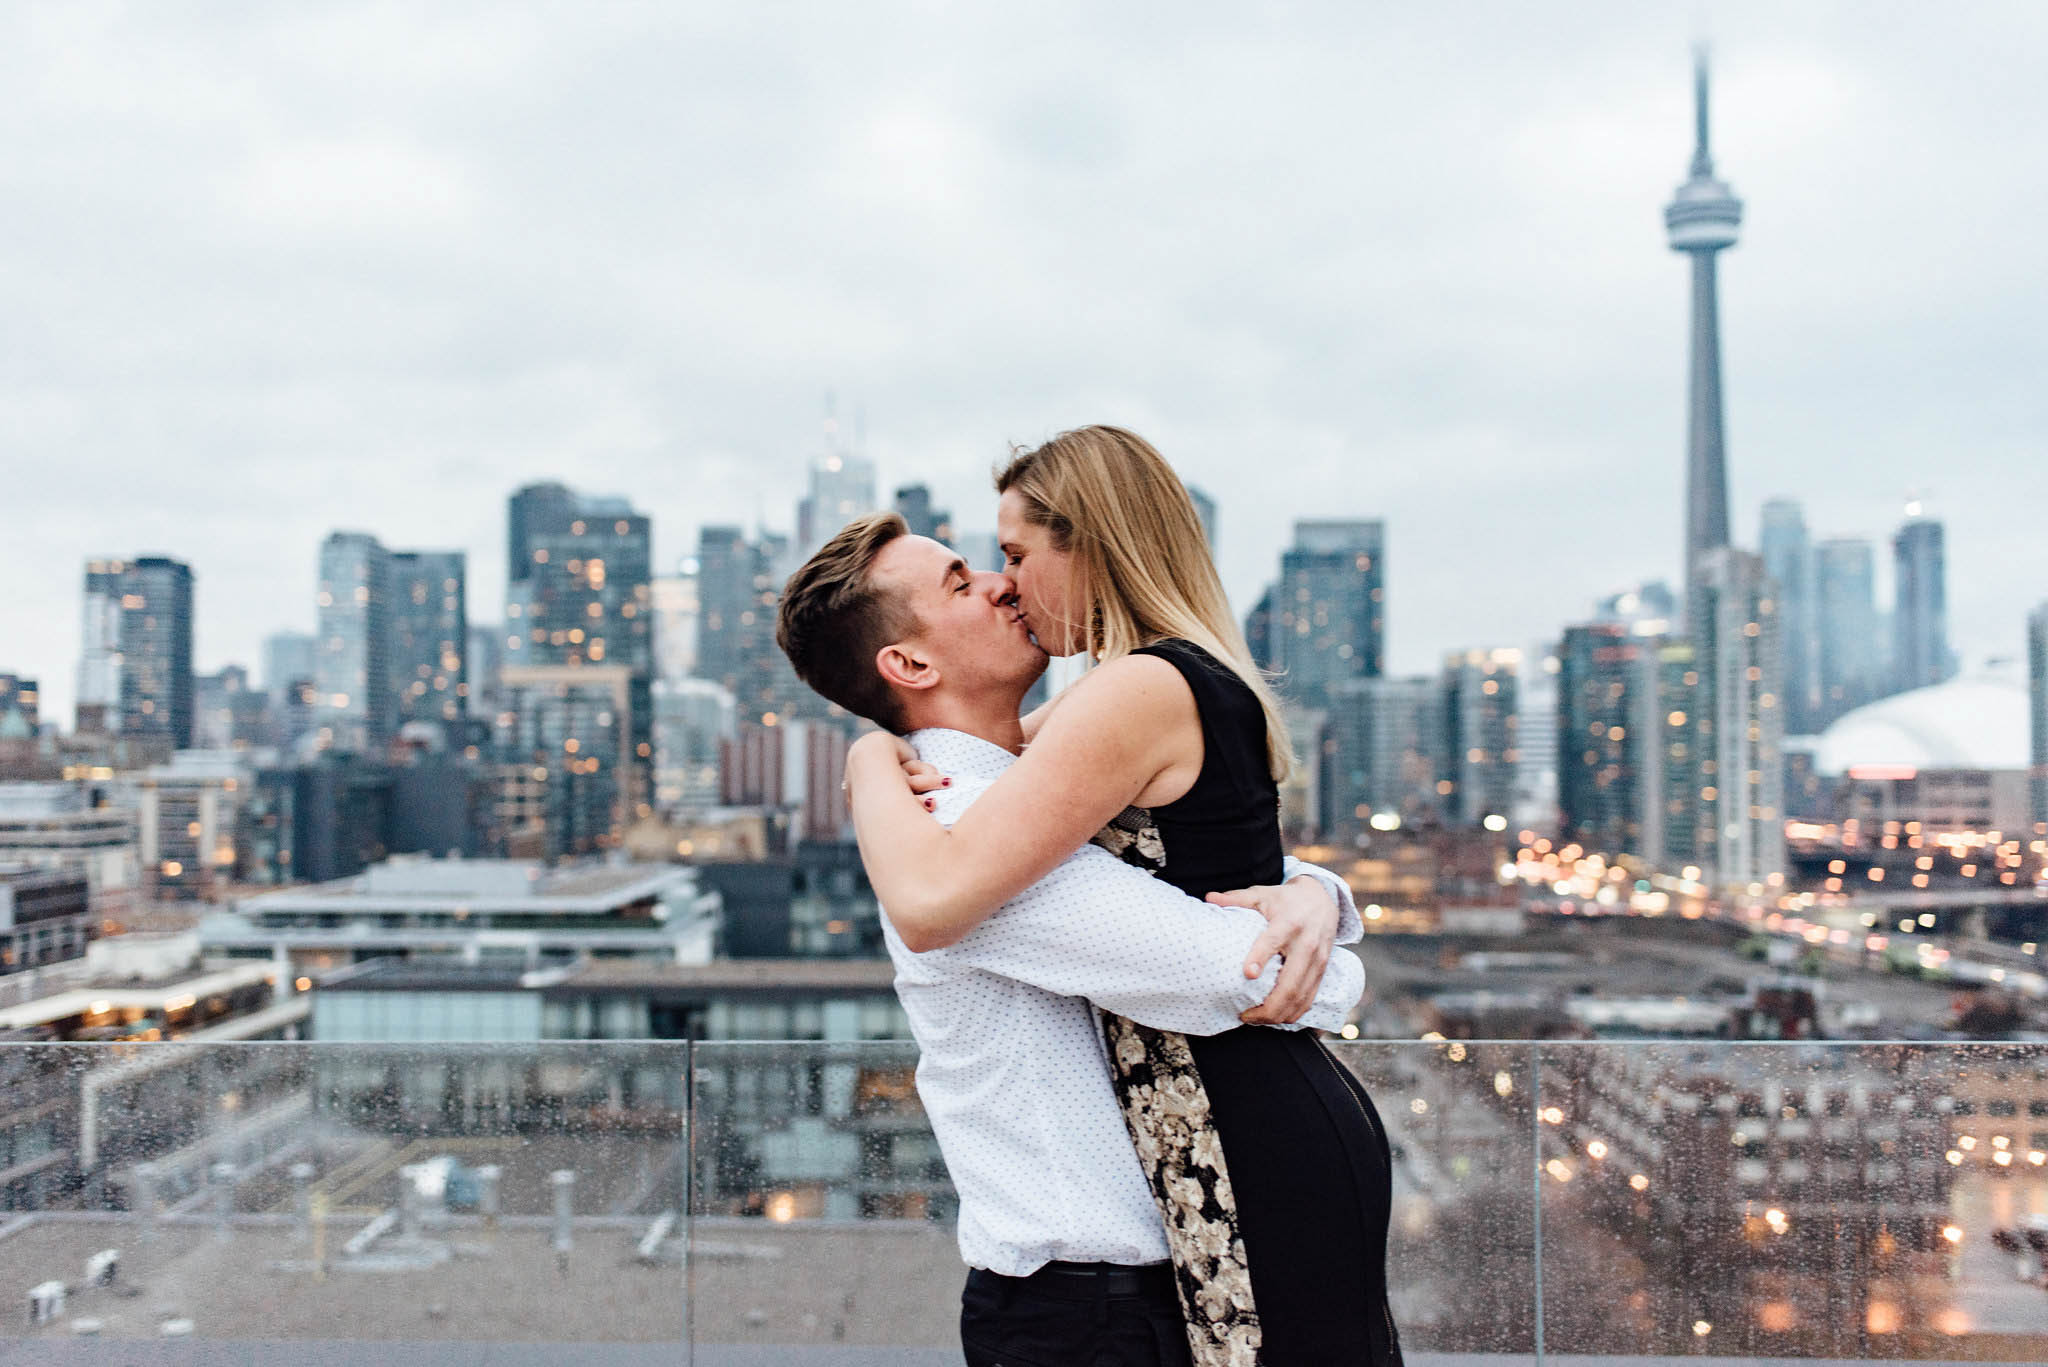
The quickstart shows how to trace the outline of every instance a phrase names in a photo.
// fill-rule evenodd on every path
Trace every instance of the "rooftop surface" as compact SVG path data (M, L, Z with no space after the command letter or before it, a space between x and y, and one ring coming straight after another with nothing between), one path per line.
M604 914L688 883L692 875L683 867L653 863L614 864L586 863L554 868L519 860L397 859L356 876L307 887L261 893L241 899L236 910L251 915L312 909L325 912L460 909L477 912Z

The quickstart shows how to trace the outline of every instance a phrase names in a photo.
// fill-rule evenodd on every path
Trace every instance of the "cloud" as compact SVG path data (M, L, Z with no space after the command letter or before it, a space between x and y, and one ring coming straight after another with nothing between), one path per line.
M25 6L0 18L0 117L35 134L0 149L0 298L6 309L0 409L12 531L0 544L0 666L41 674L57 716L68 711L83 558L166 549L196 564L201 664L254 659L264 633L309 623L318 540L336 525L471 551L473 616L490 620L502 585L503 496L536 476L629 494L654 517L661 560L684 556L705 521L790 523L828 390L859 406L887 481L929 480L967 526L990 521L987 469L1008 443L1096 419L1136 425L1220 500L1224 577L1241 602L1257 593L1297 515L1387 517L1393 666L1425 670L1444 649L1535 641L1624 584L1678 570L1686 287L1658 217L1690 154L1689 14L1616 2L1568 7L1040 7L575 5ZM1967 653L2013 650L2026 605L2048 595L2048 542L2036 530L2047 266L2027 235L2048 213L2036 142L2048 101L2023 54L2043 49L2048 10L1986 3L1966 11L1717 5L1715 154L1749 211L1722 274L1733 501L1746 534L1764 497L1799 496L1819 532L1887 537L1910 489L1950 521L1952 621Z

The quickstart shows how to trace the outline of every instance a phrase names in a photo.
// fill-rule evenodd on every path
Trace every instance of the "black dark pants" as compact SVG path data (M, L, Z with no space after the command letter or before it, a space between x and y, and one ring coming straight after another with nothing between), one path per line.
M1055 1264L1024 1279L971 1268L962 1297L961 1332L967 1367L1191 1367L1186 1330L1167 1265L1141 1269L1099 1269L1091 1274L1072 1264Z

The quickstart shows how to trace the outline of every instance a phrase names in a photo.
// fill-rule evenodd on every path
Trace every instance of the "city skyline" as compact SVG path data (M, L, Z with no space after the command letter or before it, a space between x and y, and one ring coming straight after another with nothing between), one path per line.
M1136 425L1221 507L1223 572L1239 613L1251 607L1293 520L1311 514L1385 521L1390 547L1388 674L1426 673L1447 650L1542 640L1627 583L1680 578L1686 299L1657 218L1690 146L1689 28L1618 8L1551 22L1511 15L1460 38L1458 79L1402 77L1445 37L1419 16L1329 17L1319 53L1291 38L1210 110L1184 100L1240 37L1224 15L1197 15L1128 84L1092 80L1085 50L1035 64L1000 25L929 30L978 88L920 78L883 52L860 93L826 84L725 152L691 129L694 94L660 91L678 166L734 175L723 218L655 194L642 225L601 212L656 162L618 102L657 78L630 46L705 64L751 55L782 92L828 46L868 55L828 14L771 60L749 36L592 19L566 36L527 15L497 27L326 16L222 28L98 30L83 16L16 19L24 62L79 51L62 85L27 80L0 98L49 140L11 153L32 193L2 188L28 235L20 314L35 362L0 391L34 475L0 565L14 588L0 608L1 667L41 680L44 717L70 718L79 650L76 575L83 559L164 551L194 566L197 670L259 661L263 637L310 627L319 540L336 526L469 553L473 607L503 602L502 498L535 478L625 495L653 519L658 570L690 554L704 522L791 529L827 387L864 420L881 490L921 481L967 531L993 522L985 473L1007 443L1096 419ZM2020 162L2030 100L2016 65L1963 60L2036 42L2044 20L2024 9L1974 11L1971 29L1909 15L1872 23L1738 6L1714 10L1714 148L1755 213L1720 282L1734 542L1752 547L1765 498L1802 502L1814 538L1888 539L1913 492L1948 526L1951 637L1966 666L2021 652L2023 615L2048 583L2048 558L2020 498L1967 497L1937 471L2004 488L2031 475L2044 270L2002 226L2032 221L2042 189L1991 169ZM94 172L95 199L74 194L72 144L127 139L198 187L173 233L90 289L106 241L159 217L171 184L137 161ZM597 166L511 162L452 115L449 83L512 126L582 106ZM774 235L753 267L738 240L807 197L846 241L809 266L781 253L824 244ZM1099 195L1117 232L1014 206ZM365 130L363 96L332 77L377 71L393 120ZM253 67L210 103L188 101L187 75ZM1242 170L1237 197L1201 188L1216 163ZM618 93L548 51L565 36ZM459 72L399 54L474 48ZM1132 21L1091 15L1105 43L1135 37ZM179 63L137 67L138 54L175 38ZM1348 73L1322 93L1302 75L1341 61ZM1342 162L1367 174L1327 185L1307 171ZM872 284L846 273L892 243ZM276 142L232 132L270 114ZM1191 237L1160 234L1190 214L1209 226Z

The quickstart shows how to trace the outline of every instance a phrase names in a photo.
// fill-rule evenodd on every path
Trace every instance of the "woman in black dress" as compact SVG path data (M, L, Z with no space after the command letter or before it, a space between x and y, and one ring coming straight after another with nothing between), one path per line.
M1087 653L1097 664L1087 677L1024 722L1029 749L949 832L933 825L904 785L890 737L864 738L849 756L848 775L864 857L879 898L914 949L951 943L1090 837L1197 897L1281 881L1278 785L1290 762L1280 713L1231 616L1188 493L1160 455L1133 433L1099 427L1075 430L1014 458L998 475L1000 538L1029 628L1051 654ZM1390 1199L1390 1156L1383 1128L1365 1090L1310 1033L1250 1024L1210 1038L1184 1036L1105 1016L1105 1040L1133 1141L1165 1220L1196 1367L1315 1367L1402 1361L1386 1293L1385 1247ZM1296 1019L1322 973L1318 935L1289 942L1288 974L1254 1020Z

